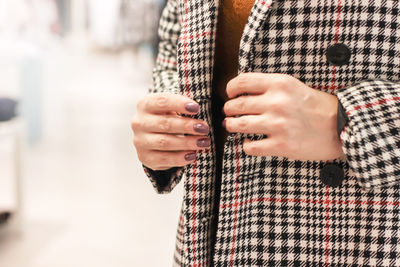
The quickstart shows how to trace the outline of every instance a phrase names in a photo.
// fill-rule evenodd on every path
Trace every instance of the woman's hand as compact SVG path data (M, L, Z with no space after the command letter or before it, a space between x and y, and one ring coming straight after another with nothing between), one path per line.
M245 140L243 147L246 154L257 156L280 156L298 160L331 160L340 157L343 153L337 131L337 111L338 101L336 96L312 89L294 77L283 74L245 73L238 76L230 81L227 86L227 93L230 100L225 103L224 110L227 117L224 122L227 132L235 132L255 134L266 134L268 138L256 141Z
M137 113L132 121L131 126L134 133L134 144L136 148L139 160L147 167L154 170L165 170L174 167L184 166L193 162L196 157L196 151L206 149L210 146L211 142L207 135L209 131L209 127L206 122L178 115L183 114L193 115L199 112L199 105L194 101L187 97L169 93L158 93L148 95L140 100L137 105Z

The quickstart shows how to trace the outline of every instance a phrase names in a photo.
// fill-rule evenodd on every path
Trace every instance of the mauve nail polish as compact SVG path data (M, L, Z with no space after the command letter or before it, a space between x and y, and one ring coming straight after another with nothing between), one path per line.
M197 146L200 147L209 147L211 144L211 140L208 138L205 138L197 140Z
M193 113L197 113L198 112L200 108L198 104L196 103L189 103L185 104L185 109L189 112Z
M191 161L195 159L196 157L196 153L194 152L190 153L189 153L184 156L185 160L187 161Z
M223 120L222 125L226 130L226 120Z
M204 134L208 134L209 132L209 126L199 123L194 125L194 130L199 133Z

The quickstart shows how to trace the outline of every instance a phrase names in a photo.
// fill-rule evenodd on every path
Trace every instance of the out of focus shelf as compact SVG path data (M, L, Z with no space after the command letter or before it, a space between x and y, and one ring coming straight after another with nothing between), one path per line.
M12 216L12 212L10 211L4 211L0 210L0 227L9 221L9 220Z
M0 201L0 225L3 225L8 222L14 221L18 224L20 224L22 201L22 176L21 168L22 140L23 124L21 119L17 117L8 121L0 122L0 141L1 149L0 162L2 173L0 181L1 196Z

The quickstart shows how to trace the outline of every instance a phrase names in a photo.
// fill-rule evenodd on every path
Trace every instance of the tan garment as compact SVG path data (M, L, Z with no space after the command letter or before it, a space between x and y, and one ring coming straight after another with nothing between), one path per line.
M219 12L217 36L216 41L215 75L215 84L219 94L226 103L227 97L225 88L228 81L237 76L238 66L239 50L240 40L249 15L254 4L254 0L222 0Z
M215 68L214 83L215 89L214 96L215 105L216 109L214 114L221 114L221 117L215 119L215 123L214 127L217 141L217 150L221 153L225 141L228 134L221 126L221 123L223 119L222 111L220 111L227 100L226 86L228 82L236 76L238 71L238 64L240 40L249 15L254 4L254 0L222 0L220 5L216 43ZM222 156L219 152L218 155Z

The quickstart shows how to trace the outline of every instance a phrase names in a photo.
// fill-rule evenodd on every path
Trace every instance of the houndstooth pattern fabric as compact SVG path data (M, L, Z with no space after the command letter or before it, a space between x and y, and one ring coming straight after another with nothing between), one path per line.
M215 174L214 143L210 150L199 154L194 164L178 170L167 187L159 188L155 178L146 172L159 193L170 192L181 178L185 177L185 192L178 229L174 266L396 266L400 266L399 226L400 214L399 142L400 116L400 27L399 4L397 0L307 0L303 1L281 0L256 0L242 37L239 56L239 72L285 73L294 76L313 88L337 95L349 117L349 122L340 135L345 156L332 162L344 170L345 178L340 187L329 187L320 182L320 170L328 163L324 161L297 161L279 157L254 157L244 154L242 146L245 135L231 134L225 144L222 179L218 214L213 210ZM195 117L211 124L210 102L218 9L218 1L170 0L160 22L160 54L154 74L154 92L167 91L187 95L201 104L201 110ZM327 47L339 43L349 46L351 53L350 63L342 66L332 66L326 60ZM218 216L216 244L211 244L211 216ZM209 135L214 141L213 130ZM214 245L214 255L210 254ZM251 136L254 140L260 136Z

